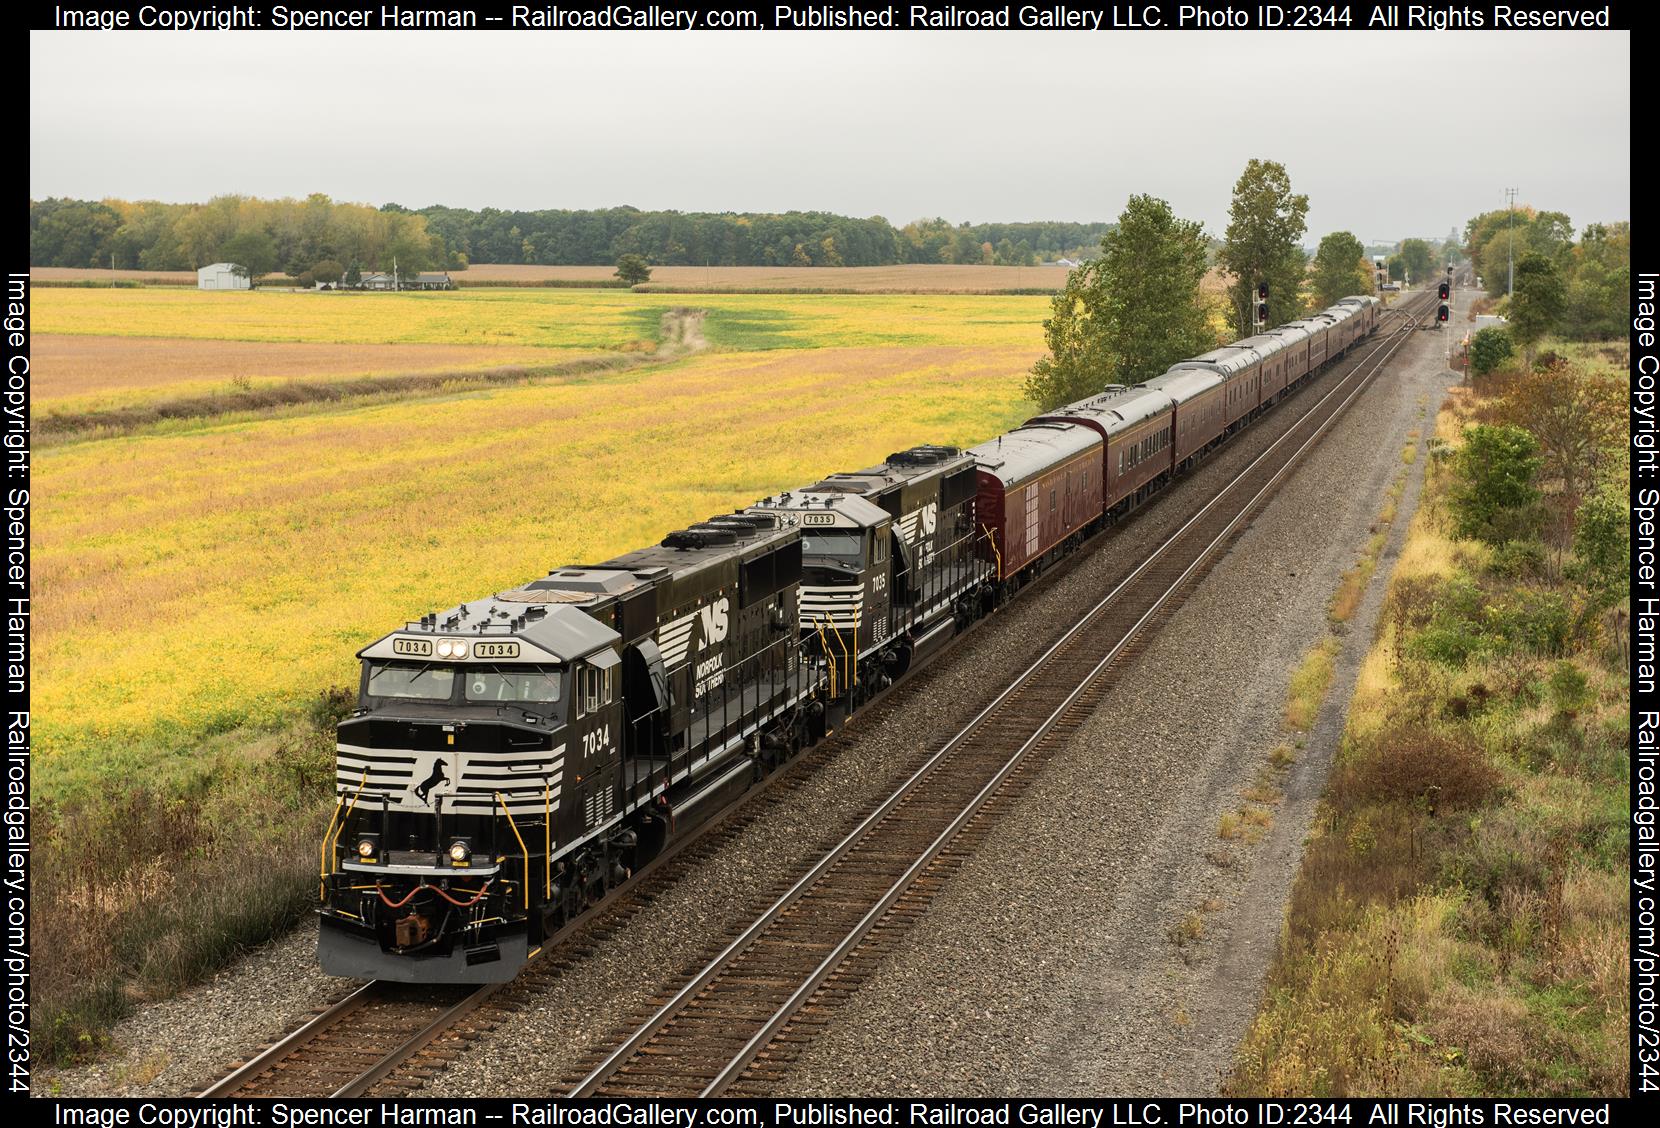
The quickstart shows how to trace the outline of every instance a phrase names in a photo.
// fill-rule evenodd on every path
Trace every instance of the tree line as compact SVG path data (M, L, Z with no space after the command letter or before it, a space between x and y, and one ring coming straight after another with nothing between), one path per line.
M1511 293L1514 267L1513 323L1520 315L1526 327L1518 327L1523 340L1536 340L1549 331L1578 341L1625 336L1630 319L1631 237L1629 221L1587 225L1576 241L1573 223L1565 213L1524 207L1483 213L1467 221L1464 237L1468 256L1488 295L1497 298Z
M1045 222L968 224L927 217L897 228L883 217L853 218L824 212L748 213L695 213L633 209L511 211L433 206L415 210L391 202L378 208L312 195L302 200L221 196L199 205L150 201L48 199L30 202L30 252L32 265L172 271L194 269L217 261L243 262L255 275L278 271L297 277L325 262L373 270L463 269L471 262L555 265L609 265L628 253L655 265L767 266L871 266L917 263L1035 265L1039 260L1087 255L1110 225L1103 223Z
M1277 325L1328 307L1346 295L1374 293L1376 273L1363 242L1347 231L1325 235L1311 259L1302 248L1309 198L1293 191L1283 164L1252 158L1235 184L1225 235L1211 258L1230 280L1220 310L1200 286L1207 270L1207 239L1200 223L1175 216L1166 200L1135 195L1101 241L1099 255L1071 272L1044 325L1049 350L1028 375L1025 394L1045 410L1099 393L1108 384L1134 385L1164 372L1172 363L1253 333L1257 285L1269 284L1267 325ZM1468 221L1461 248L1456 231L1445 240L1403 239L1386 261L1388 276L1424 284L1438 280L1441 268L1468 258L1493 296L1507 292L1511 239L1515 247L1515 294L1507 303L1508 329L1481 334L1483 349L1508 351L1512 339L1521 346L1530 369L1535 345L1549 332L1580 340L1623 336L1629 318L1630 223L1588 225L1577 242L1567 215L1530 209L1486 213ZM1225 334L1215 330L1216 314L1229 325Z

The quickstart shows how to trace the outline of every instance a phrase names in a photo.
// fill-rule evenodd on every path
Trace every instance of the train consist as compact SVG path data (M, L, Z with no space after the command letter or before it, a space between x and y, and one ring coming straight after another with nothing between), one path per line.
M1186 361L1136 387L1113 385L971 449L917 446L866 470L837 474L670 534L661 543L596 564L565 567L523 585L424 616L363 649L358 709L338 726L337 804L320 855L320 961L329 974L408 982L480 982L510 979L548 936L737 794L806 746L1097 532L1125 515L1332 359L1378 328L1378 300L1352 296L1325 311Z

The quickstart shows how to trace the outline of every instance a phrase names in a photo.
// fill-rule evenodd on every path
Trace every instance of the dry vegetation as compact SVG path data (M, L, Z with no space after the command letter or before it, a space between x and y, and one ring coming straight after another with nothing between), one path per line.
M1376 643L1363 664L1344 743L1293 894L1278 960L1226 1091L1233 1095L1517 1096L1618 1095L1629 1091L1628 845L1630 688L1618 645L1620 607L1568 560L1575 509L1562 477L1546 475L1541 525L1550 543L1507 542L1497 547L1453 536L1450 490L1459 469L1453 453L1465 423L1506 418L1514 379L1450 395L1437 420L1424 494L1393 575ZM1619 485L1619 447L1609 447L1598 471ZM1600 433L1593 417L1585 416L1580 438ZM1583 370L1556 379L1599 380Z
M215 391L231 393L288 381L473 371L502 366L543 366L594 356L592 351L499 346L285 343L116 336L78 336L42 334L34 338L32 358L36 374L31 394L37 410L48 414L94 410Z
M982 293L1015 290L1058 290L1064 283L1068 268L1055 266L1014 267L941 264L898 264L867 267L807 267L653 266L650 287L730 290ZM553 282L599 283L615 281L614 265L476 264L451 274L462 286L522 286ZM112 270L91 268L35 267L30 272L36 280L50 282L118 282L158 285L195 286L197 277L193 271ZM288 279L278 274L267 279L267 286L284 287Z
M809 267L744 267L652 266L648 289L813 290L829 291L979 293L1012 290L1058 290L1064 283L1068 268L1055 266L1016 267L939 264L899 264L887 266L825 268ZM614 266L554 266L507 264L476 264L453 276L467 285L511 284L526 285L548 280L598 282L614 279Z

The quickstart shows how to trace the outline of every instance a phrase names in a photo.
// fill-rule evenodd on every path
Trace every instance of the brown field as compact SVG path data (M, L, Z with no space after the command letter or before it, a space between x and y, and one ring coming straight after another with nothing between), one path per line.
M33 394L37 403L48 408L85 410L120 405L165 394L189 395L243 385L298 379L334 380L347 377L471 371L502 366L548 366L592 355L582 350L515 346L480 346L429 344L337 344L42 334L33 340Z
M815 268L811 267L726 267L654 266L651 284L681 287L780 290L818 290L964 292L1021 289L1060 289L1068 270L1062 267L963 266L950 264L906 264L878 267ZM489 264L475 264L453 276L471 285L498 283L522 285L545 281L602 281L615 279L614 266ZM194 271L112 270L92 268L33 267L30 274L38 281L129 281L166 285L195 285ZM283 286L286 275L267 276L267 286Z
M97 268L44 267L34 266L30 268L30 276L37 281L67 282L72 281L127 281L154 284L179 285L196 285L196 271L113 270Z
M960 292L1019 289L1060 289L1068 271L1062 267L963 266L948 264L907 264L890 266L841 268L653 266L650 286L747 289ZM471 284L498 282L525 284L545 280L592 281L613 279L616 269L611 266L553 266L505 264L475 264L454 276Z

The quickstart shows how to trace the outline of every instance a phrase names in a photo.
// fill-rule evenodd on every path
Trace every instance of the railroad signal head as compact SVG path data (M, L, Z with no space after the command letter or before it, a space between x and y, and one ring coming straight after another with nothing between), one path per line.
M1444 301L1448 299L1450 295L1450 287L1448 283L1442 282L1439 286L1439 298Z
M1439 307L1437 313L1437 318L1438 322L1449 322L1449 309L1448 305L1443 303Z
M1256 307L1256 316L1257 320L1260 325L1266 325L1268 318L1268 304L1264 301L1258 303Z
M1257 298L1260 303L1266 303L1269 297L1269 286L1266 281L1258 282L1257 289Z

